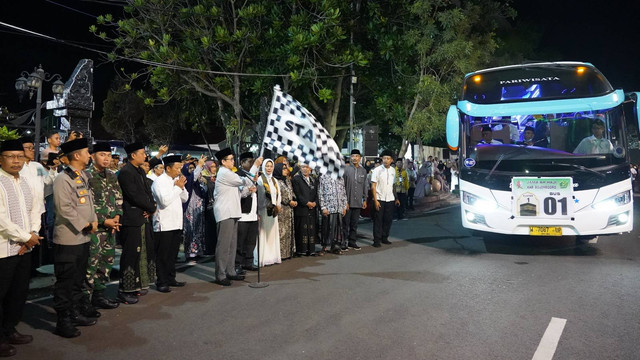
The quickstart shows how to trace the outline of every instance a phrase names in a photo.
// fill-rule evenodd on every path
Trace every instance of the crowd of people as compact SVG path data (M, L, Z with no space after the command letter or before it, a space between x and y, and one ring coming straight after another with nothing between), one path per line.
M413 197L424 196L424 181L439 181L446 187L446 177L437 160L430 160L417 170L411 161L395 159L390 151L385 151L372 163L363 164L360 151L352 151L343 176L318 175L305 163L291 163L284 157L264 159L248 151L238 157L228 148L217 152L214 158L184 156L168 153L168 146L161 146L156 156L148 157L144 144L136 142L125 146L126 158L120 159L106 142L91 143L76 132L62 145L58 133L51 133L40 163L35 161L34 139L6 140L0 146L0 296L1 311L0 356L13 356L16 352L14 345L32 342L33 338L16 330L27 296L30 275L35 264L46 258L52 258L56 280L53 293L57 320L55 333L66 338L80 336L79 326L90 326L96 323L102 309L113 309L122 304L136 304L154 285L157 292L166 293L187 284L176 279L176 261L182 244L186 262L190 264L207 255L215 255L215 283L225 286L244 279L246 273L296 257L315 256L361 249L357 241L358 220L371 215L374 225L373 247L390 244L388 237L392 221L406 219L405 209L413 209ZM105 293L115 259L115 246L121 246L119 286L116 299L108 298Z

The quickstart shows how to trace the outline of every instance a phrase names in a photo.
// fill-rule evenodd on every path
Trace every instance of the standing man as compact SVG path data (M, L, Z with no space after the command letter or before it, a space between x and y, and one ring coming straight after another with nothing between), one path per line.
M358 251L362 248L357 244L357 228L360 215L362 209L366 209L367 205L367 197L369 189L367 178L367 172L361 165L361 154L358 149L354 149L351 153L350 164L345 167L344 178L348 205L348 209L343 219L343 231L348 242L348 247Z
M311 168L306 164L301 164L299 173L292 177L292 185L298 204L294 209L294 219L296 250L297 255L317 256L318 255L315 251L315 242L317 235L316 227L317 217L317 182L311 175ZM325 253L320 253L321 257Z
M145 172L139 167L146 161L146 154L142 143L137 142L124 146L128 156L128 161L118 173L118 182L123 192L123 214L120 220L120 239L122 247L122 253L120 259L120 270L121 274L117 301L127 304L134 304L138 302L137 292L142 291L142 287L140 271L140 259L142 248L142 239L145 231L144 226L147 220L157 209L149 186L147 186Z
M176 281L175 261L177 257L182 236L184 214L182 204L188 201L189 195L185 187L187 180L185 176L181 175L182 164L180 155L171 155L163 159L165 172L156 179L151 187L153 196L157 206L157 210L153 216L153 225L156 260L156 289L160 292L167 293L171 291L170 286L181 287L187 283Z
M242 216L240 199L247 196L251 193L255 193L257 189L251 180L241 177L232 171L234 164L234 154L230 148L225 148L216 153L216 157L222 163L216 179L214 194L215 201L214 210L218 231L218 240L215 255L216 268L215 273L215 282L223 286L231 286L231 280L244 280L244 276L236 274L235 263L238 229L238 221Z
M47 134L47 140L48 146L41 153L40 160L42 161L44 159L48 159L48 154L51 153L58 153L58 147L59 147L61 143L61 139L60 135L57 130L53 130Z
M381 244L392 244L388 239L391 224L393 219L394 205L399 207L400 203L395 192L394 186L396 171L391 165L393 161L393 154L390 150L386 150L381 153L382 165L374 169L371 178L374 207L374 211L373 215L374 225L373 232L374 238L373 247L381 247Z
M83 289L85 296L82 301L86 310L85 316L90 313L90 304L94 307L104 309L112 309L118 307L119 303L105 297L106 286L109 281L115 258L115 234L119 229L119 224L122 213L122 193L115 173L108 169L111 163L111 149L109 143L103 142L94 144L92 151L93 164L89 169L89 185L94 197L96 214L98 221L98 231L91 235L89 258L85 283Z
M21 319L28 292L31 269L31 249L38 244L41 238L37 232L41 223L41 219L37 202L28 183L19 175L24 163L24 150L21 142L17 140L4 140L0 146L0 326L0 357L7 357L15 355L18 351L12 345L26 344L34 340L32 336L18 333L16 327Z
M257 271L258 269L253 263L253 256L259 232L259 227L257 211L257 193L253 192L248 196L241 199L241 209L242 215L238 222L237 254L236 255L236 272L242 276L245 270L252 271ZM245 178L253 182L257 175L264 158L260 157L254 161L254 155L250 152L246 152L240 155L240 167L237 172L240 177Z
M88 177L84 170L89 163L90 159L88 148L88 142L86 138L79 138L61 145L62 150L69 161L69 165L60 176L55 179L53 192L56 215L54 233L54 269L56 280L54 287L54 305L58 318L55 334L68 338L79 336L80 332L74 325L88 326L96 324L96 319L92 317L86 317L80 313L79 308L80 302L83 296L82 287L86 277L89 254L89 243L91 234L95 234L98 226L97 216L95 212L93 195L89 188Z

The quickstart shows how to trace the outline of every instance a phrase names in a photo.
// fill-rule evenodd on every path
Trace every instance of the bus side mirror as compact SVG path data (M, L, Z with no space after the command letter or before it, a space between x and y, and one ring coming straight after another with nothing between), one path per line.
M632 151L636 151L640 150L640 92L631 92L625 94L625 101L623 107L627 132L626 131L628 149Z
M460 127L460 123L458 111L456 105L451 105L448 111L446 119L446 137L449 148L453 151L457 150L459 146Z

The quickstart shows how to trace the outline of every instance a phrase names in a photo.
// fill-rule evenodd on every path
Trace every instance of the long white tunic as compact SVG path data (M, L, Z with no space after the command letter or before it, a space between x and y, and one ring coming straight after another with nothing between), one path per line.
M268 216L266 207L259 211L260 220L259 235L260 256L258 261L257 246L254 252L254 265L258 266L262 266L281 263L280 241L278 217ZM278 184L274 185L278 181L274 178L268 175L267 179L268 185L271 192L271 204L280 206L281 202L281 192ZM263 177L261 175L258 180L258 186L264 187Z
M183 230L183 210L182 203L188 202L188 193L186 189L182 189L174 184L176 179L169 177L166 173L162 173L153 183L151 190L157 205L157 209L153 216L153 230L156 232L164 231Z

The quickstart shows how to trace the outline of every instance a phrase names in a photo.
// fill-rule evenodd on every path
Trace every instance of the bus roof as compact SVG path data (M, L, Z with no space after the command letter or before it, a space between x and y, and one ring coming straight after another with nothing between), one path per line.
M465 76L461 100L467 101L478 104L494 104L515 102L562 99L571 99L588 97L601 96L611 93L613 89L607 79L591 64L582 62L547 62L515 65L486 69L474 72Z

